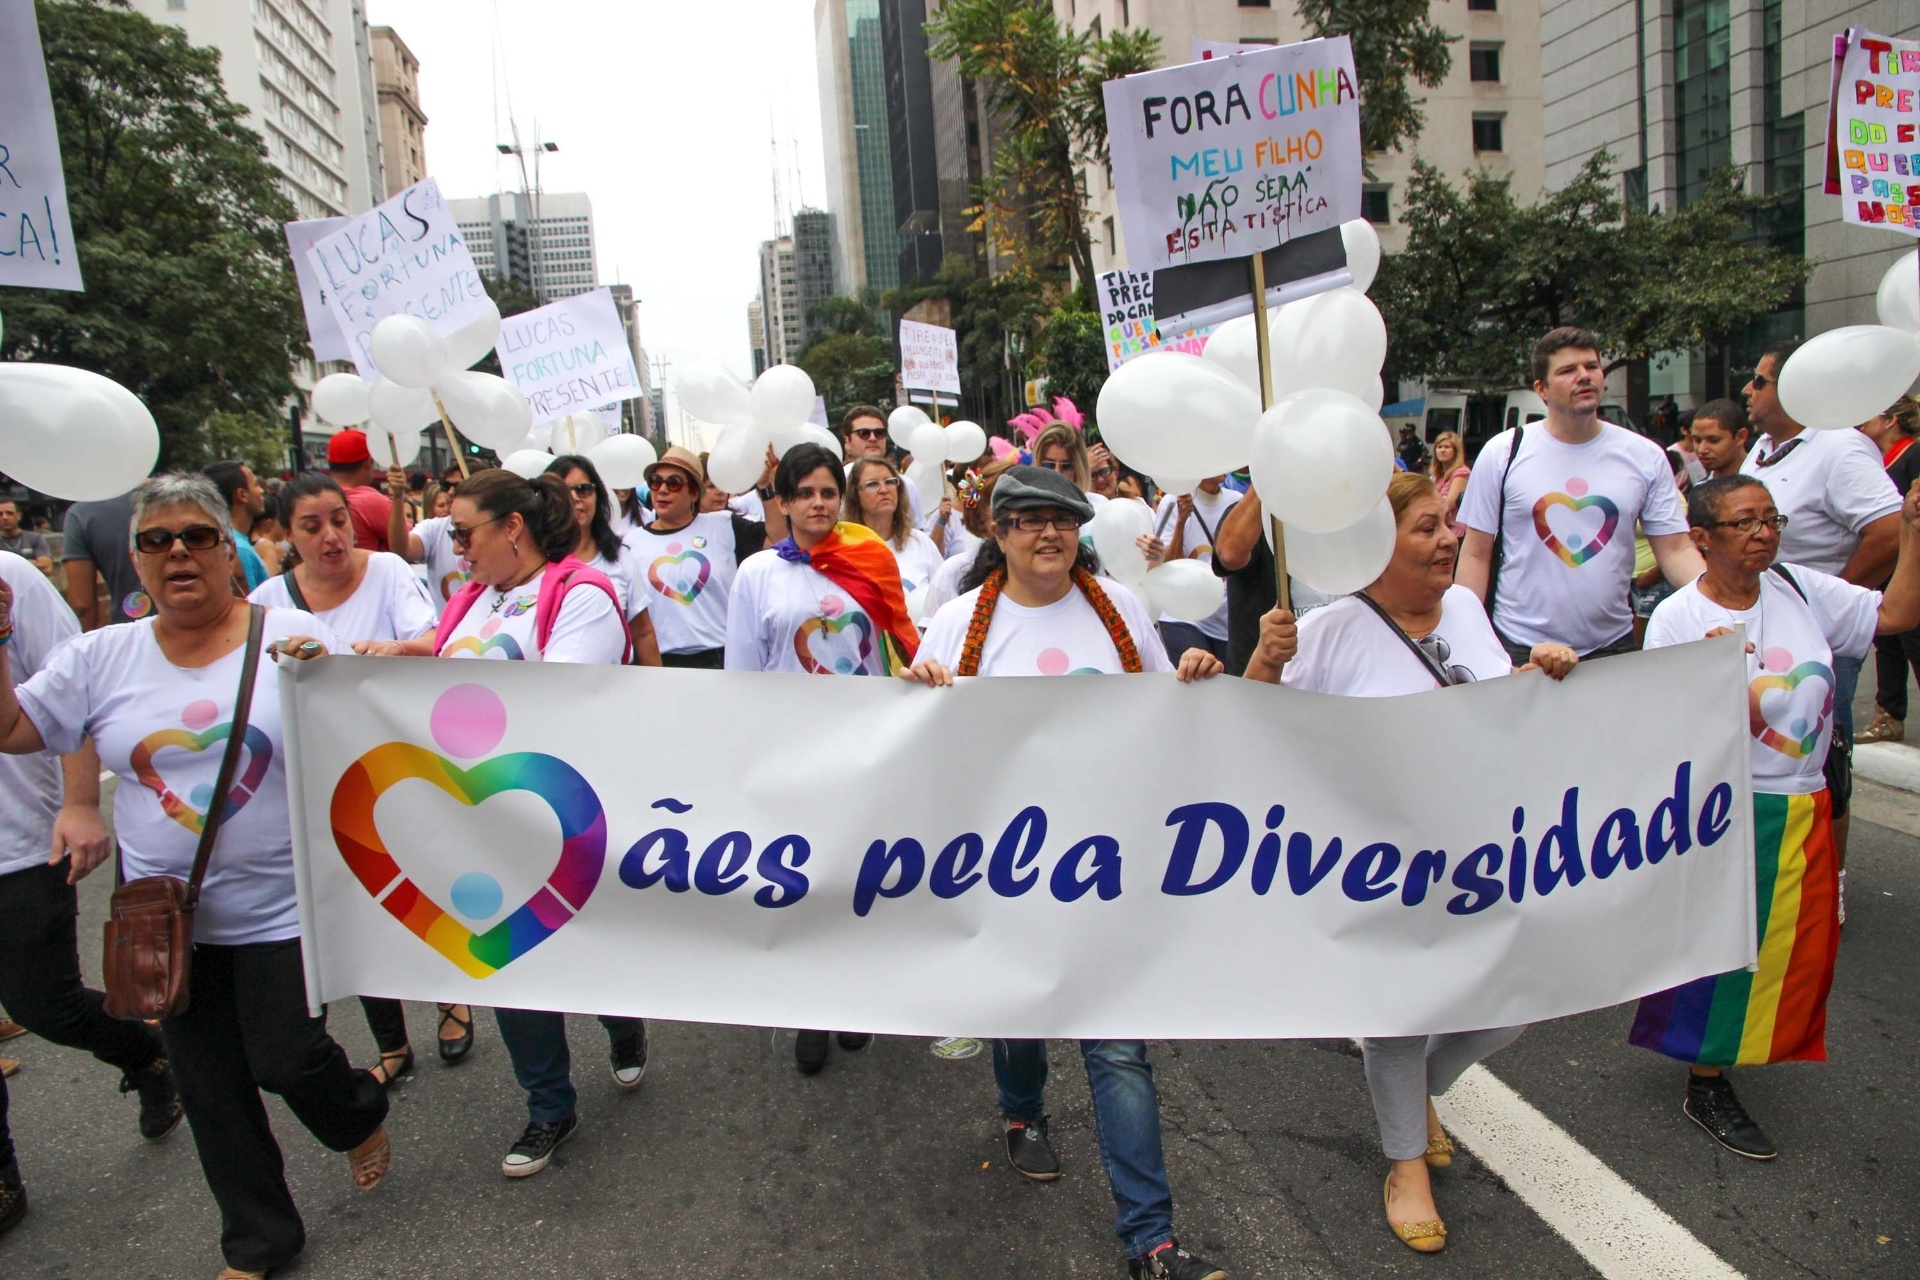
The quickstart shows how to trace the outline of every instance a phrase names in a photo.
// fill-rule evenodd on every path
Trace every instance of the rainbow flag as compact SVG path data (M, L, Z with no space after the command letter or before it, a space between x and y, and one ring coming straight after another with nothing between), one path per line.
M896 556L880 535L864 525L843 521L809 550L801 550L790 536L773 547L782 560L809 565L847 592L880 630L879 647L884 673L896 674L911 664L921 638L909 614Z
M1633 1044L1694 1064L1724 1068L1788 1061L1825 1061L1826 1004L1833 976L1839 938L1837 861L1833 844L1829 793L1824 790L1811 795L1754 794L1759 954L1757 972L1738 971L1705 978L1642 999L1628 1039Z

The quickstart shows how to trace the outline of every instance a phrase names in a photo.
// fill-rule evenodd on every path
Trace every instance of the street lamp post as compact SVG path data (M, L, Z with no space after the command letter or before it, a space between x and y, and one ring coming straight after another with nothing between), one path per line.
M496 143L499 154L515 156L522 176L522 190L532 209L532 226L528 240L532 289L537 300L543 304L547 301L542 288L544 245L544 226L540 210L541 184L539 171L542 153L559 151L557 142L541 141L532 146L533 162L532 181L529 185L525 148L519 143L516 125L514 129L514 143ZM535 129L536 137L539 131L536 121Z

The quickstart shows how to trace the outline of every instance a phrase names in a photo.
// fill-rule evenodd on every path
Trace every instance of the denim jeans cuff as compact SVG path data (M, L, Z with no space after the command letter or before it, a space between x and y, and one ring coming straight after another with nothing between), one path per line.
M1172 1228L1168 1227L1137 1233L1135 1239L1122 1241L1126 1256L1130 1260L1142 1257L1164 1244L1170 1243L1175 1238Z

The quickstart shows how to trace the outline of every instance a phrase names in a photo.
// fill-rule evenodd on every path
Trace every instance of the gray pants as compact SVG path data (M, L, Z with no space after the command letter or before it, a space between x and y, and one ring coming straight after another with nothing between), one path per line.
M1370 1038L1363 1040L1365 1069L1385 1154L1391 1160L1409 1160L1423 1155L1428 1145L1426 1110L1428 1097L1443 1095L1467 1068L1514 1042L1526 1027L1520 1026L1425 1036Z

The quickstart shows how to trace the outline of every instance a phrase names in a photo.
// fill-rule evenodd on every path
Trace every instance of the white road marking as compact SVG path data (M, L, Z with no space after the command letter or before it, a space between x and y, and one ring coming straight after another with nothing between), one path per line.
M1447 1129L1577 1251L1605 1280L1744 1280L1739 1273L1659 1207L1488 1070L1476 1064L1435 1105Z

